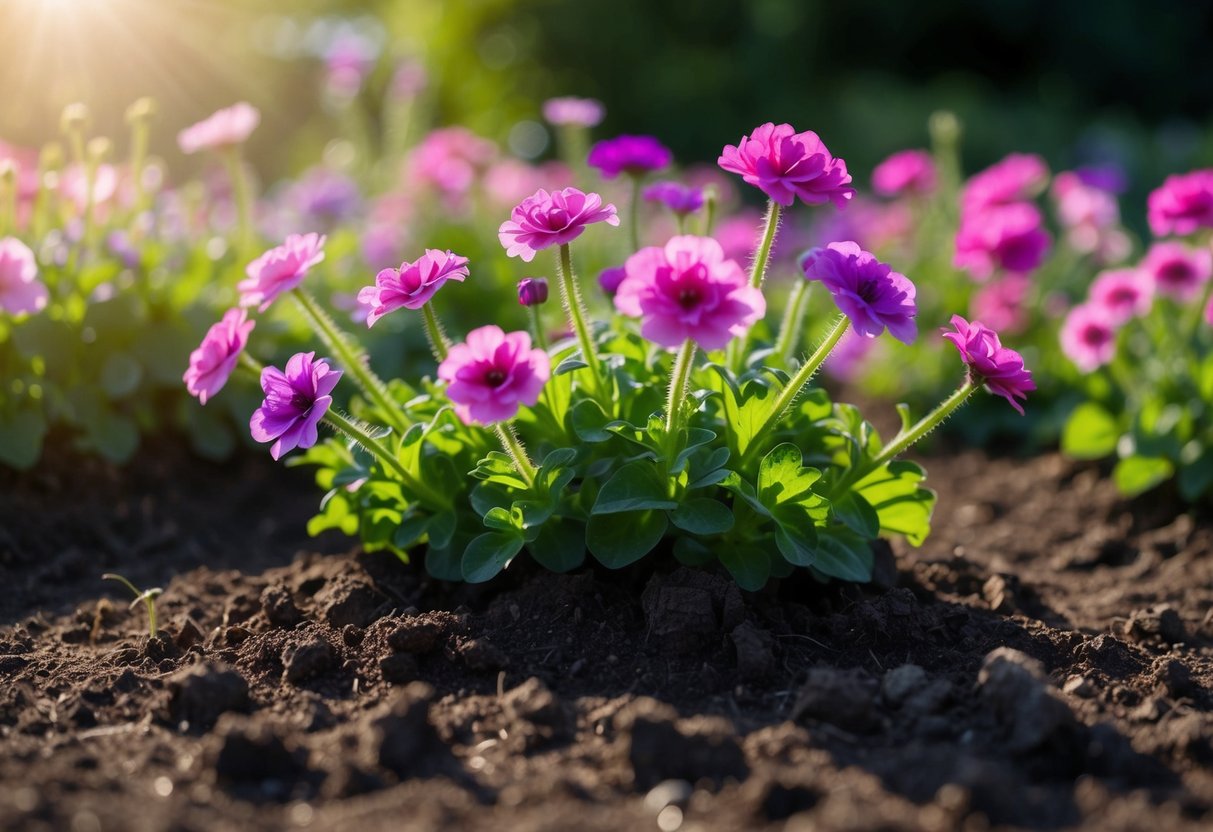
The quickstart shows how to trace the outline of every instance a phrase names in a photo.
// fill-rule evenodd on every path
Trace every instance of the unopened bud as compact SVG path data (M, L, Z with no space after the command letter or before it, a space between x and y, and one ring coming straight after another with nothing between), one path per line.
M60 123L62 132L69 134L82 132L86 128L89 118L89 111L85 104L79 103L73 103L64 108Z
M128 124L132 125L149 121L156 113L156 105L154 100L149 97L141 97L134 102L127 108L126 115L126 120Z
M598 280L600 287L608 297L613 297L626 276L626 269L622 266L618 266L605 269L600 274Z
M959 120L953 112L940 110L930 116L928 125L930 133L935 142L949 145L954 144L960 139L962 127Z
M40 152L39 166L43 171L58 170L64 165L64 154L62 146L56 142L52 142L43 146Z
M92 162L102 162L109 156L113 149L113 143L108 138L102 137L95 137L89 141L86 147L87 158Z
M541 305L548 300L549 292L547 281L542 278L527 278L520 281L518 285L518 293L519 303L524 306L534 306Z

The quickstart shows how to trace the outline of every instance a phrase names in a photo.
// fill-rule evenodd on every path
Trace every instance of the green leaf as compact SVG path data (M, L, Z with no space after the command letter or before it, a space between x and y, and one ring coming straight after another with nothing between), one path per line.
M1185 462L1179 470L1178 483L1181 495L1186 501L1195 502L1207 493L1213 485L1213 449L1200 450L1196 445L1196 452L1190 462Z
M460 581L464 580L462 569L462 556L465 549L452 541L449 545L442 547L431 546L427 548L425 556L425 564L426 572L435 579L447 581Z
M524 491L528 489L527 483L516 470L512 459L502 451L490 451L484 459L480 460L476 468L471 471L471 476L486 482L497 483L515 489Z
M1170 478L1174 472L1174 465L1170 460L1160 457L1130 456L1118 462L1113 471L1113 478L1121 493L1129 497L1136 496L1155 487Z
M695 567L704 567L716 559L715 552L701 541L688 537L680 537L675 542L673 548L673 554L678 561L685 565Z
M552 372L552 376L558 376L581 369L589 367L589 364L582 360L580 351L578 351L561 361Z
M719 559L741 588L748 591L756 591L762 589L768 581L771 571L769 557L761 547L749 545L722 547L718 554Z
M502 507L495 507L483 516L484 526L498 531L511 532L521 531L522 525L522 519L521 512L516 510L508 510Z
M1115 418L1097 403L1085 402L1077 407L1071 414L1064 427L1061 442L1062 451L1069 456L1079 459L1099 459L1110 455L1115 451L1122 432Z
M728 531L734 526L734 516L729 507L715 499L704 497L694 497L685 500L669 513L669 519L678 528L696 535L717 535Z
M812 486L821 476L821 472L816 469L803 467L803 455L799 448L790 443L781 443L765 455L760 466L757 491L759 500L770 509L781 503L800 500L811 493Z
M874 508L865 497L854 491L849 491L841 497L834 499L832 504L836 517L849 528L866 539L873 539L878 536L881 528L880 518Z
M33 409L21 409L10 415L0 414L0 462L18 469L27 469L36 464L41 454L43 439L48 429L42 411Z
M103 409L88 425L86 435L88 443L103 457L115 463L125 463L134 455L139 443L139 431L134 421L124 415Z
M778 512L775 536L776 545L784 559L793 565L806 567L811 566L816 562L818 541L816 525L809 517L792 513L795 507L782 507Z
M527 544L527 548L533 558L541 565L554 572L563 573L581 566L585 559L586 549L586 524L567 518L558 518L544 524L540 530L538 536Z
M432 518L422 514L405 514L393 534L392 539L393 544L402 550L406 550L418 543L425 534Z
M445 512L432 517L427 528L430 547L442 549L451 546L458 528L458 517L455 512Z
M925 473L919 465L907 460L896 460L868 475L853 486L855 492L875 510L879 523L879 531L888 534L901 534L913 546L921 546L930 532L930 523L936 499L934 492L919 485L925 478ZM848 523L856 531L864 534L863 530ZM877 534L865 534L870 540Z
M581 441L593 443L601 443L609 440L615 435L606 429L606 425L612 421L595 400L585 399L574 405L571 411L571 421L573 430Z
M480 535L472 540L464 552L461 563L461 572L464 579L470 583L480 583L490 580L506 568L522 548L523 540L519 535L506 532L491 532Z
M818 535L817 548L817 558L813 564L814 568L827 576L857 582L867 582L871 580L874 558L868 541L844 527L834 527Z
M666 512L657 510L645 510L606 515L593 515L587 525L586 542L589 550L600 563L609 568L616 569L624 567L638 560L650 552L660 541L668 526Z
M644 460L638 460L624 465L603 485L591 511L592 515L604 515L648 509L668 510L676 508L677 503L670 498L669 483L662 478L656 466Z
M125 352L114 352L107 356L102 366L100 376L100 384L105 393L112 399L117 399L125 396L137 389L143 377L143 369L139 362Z

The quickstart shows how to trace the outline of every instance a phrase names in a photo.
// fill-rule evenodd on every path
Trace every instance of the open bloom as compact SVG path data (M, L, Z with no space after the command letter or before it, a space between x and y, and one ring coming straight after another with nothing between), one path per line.
M831 243L823 248L812 249L801 257L801 267L807 279L821 281L858 334L868 337L877 337L887 328L893 337L909 345L917 336L915 290L913 283L852 241Z
M276 460L291 449L312 447L318 439L318 425L332 403L331 392L342 375L342 371L331 369L325 359L315 360L315 352L295 354L288 362L284 371L271 366L263 369L260 382L266 397L250 419L250 431L254 440L262 443L272 441L271 456Z
M966 182L961 195L962 205L966 212L1002 205L1007 205L1031 198L1043 189L1049 177L1049 169L1042 158L1033 154L1014 153L1009 155L997 163L973 176Z
M405 167L407 181L411 184L430 188L441 194L451 206L461 207L463 199L472 188L478 176L484 172L497 156L497 145L465 128L456 126L433 130L425 136L409 154Z
M512 419L521 404L534 405L550 375L550 358L544 350L532 348L531 336L525 331L506 333L499 327L491 325L472 330L468 335L466 342L453 346L438 368L438 377L449 384L446 391L458 417L465 423L491 424Z
M515 207L511 213L511 219L499 227L499 240L510 257L517 256L529 263L538 251L556 245L566 244L579 237L590 223L604 222L613 226L620 225L614 204L603 205L601 196L595 193L586 193L571 187L551 192L541 189Z
M1025 303L1030 281L1025 274L1011 273L999 279L992 281L980 287L971 298L971 312L975 318L989 322L989 326L997 331L1008 332L1022 331L1026 324Z
M905 194L925 195L935 191L937 177L934 162L930 153L926 150L908 149L893 154L876 166L872 173L872 186L874 191L880 195L893 197Z
M954 331L943 331L943 337L954 344L969 369L971 382L983 384L990 392L1003 397L1022 415L1024 410L1016 398L1026 399L1026 393L1036 389L1030 373L1024 366L1023 358L1018 352L1002 346L996 333L978 321L969 322L960 315L954 315L951 320Z
M622 135L615 138L597 142L591 149L587 158L587 165L598 169L605 179L614 179L622 173L637 176L667 167L672 161L672 152L658 141L655 137L644 135Z
M984 281L997 271L1026 273L1036 269L1044 259L1050 244L1049 233L1044 229L1040 211L1031 203L1014 203L971 210L966 207L955 241L954 267L967 270L974 278Z
M643 190L643 197L646 201L663 203L670 211L678 215L684 216L698 211L704 205L704 194L701 188L686 186L674 181L661 181L648 186Z
M1106 309L1087 302L1071 309L1060 329L1059 340L1063 352L1082 372L1090 372L1110 362L1115 354L1116 328Z
M38 270L34 253L22 242L13 236L0 240L0 309L11 315L40 312L46 305L49 297L47 287L37 278Z
M278 296L298 286L306 276L311 267L323 261L325 236L313 233L303 235L293 234L288 236L283 244L267 251L248 265L246 269L247 278L236 285L241 294L240 306L260 305L258 310L264 313Z
M735 261L726 259L719 243L711 238L687 235L673 237L662 247L646 247L629 257L625 265L625 276L614 297L616 308L623 314L642 318L641 332L643 336L666 348L679 348L688 337L705 350L723 349L732 337L741 335L766 313L765 299L760 290L749 285L746 274Z
M192 154L204 150L216 150L241 144L247 140L260 121L260 112L248 102L242 102L220 110L203 120L181 131L177 137L179 149L186 154Z
M1116 262L1127 256L1130 246L1128 237L1120 227L1120 210L1114 192L1089 184L1079 172L1062 172L1055 177L1050 191L1055 202L1057 216L1066 231L1066 240L1075 251L1084 254L1092 254L1104 262Z
M209 328L199 347L190 353L188 368L183 376L183 380L190 395L196 396L203 405L223 388L237 364L256 322L248 320L246 310L237 308L228 310L220 321Z
M1190 247L1178 242L1160 242L1151 246L1139 267L1141 271L1151 282L1156 292L1182 301L1191 299L1213 274L1213 254L1207 249Z
M1151 229L1155 235L1188 235L1202 228L1213 228L1213 169L1202 169L1183 174L1169 176L1162 185L1150 194L1148 200L1148 218Z
M601 122L605 114L605 109L601 102L594 99L573 97L558 97L546 100L542 108L543 117L551 124L559 126L570 125L585 127L594 127Z
M358 294L358 302L370 308L366 319L368 328L385 315L400 308L419 309L426 304L444 283L449 280L462 281L469 276L468 259L454 254L448 250L427 249L423 255L415 261L402 263L401 267L382 270L376 275L375 285L362 288Z
M791 125L767 123L757 127L748 137L743 137L737 146L729 145L724 148L717 162L722 169L740 175L745 182L760 189L781 206L791 206L797 197L807 204L820 204L831 202L841 208L856 192L849 184L853 180L848 173L845 161L832 155L816 133L809 131L797 133Z
M1116 269L1100 273L1089 287L1090 304L1103 310L1114 325L1120 325L1135 317L1147 314L1151 308L1153 297L1153 282L1140 271L1135 269Z

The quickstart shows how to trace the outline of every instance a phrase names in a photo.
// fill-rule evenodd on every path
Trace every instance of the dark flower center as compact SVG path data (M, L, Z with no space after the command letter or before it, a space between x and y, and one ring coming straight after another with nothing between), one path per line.
M696 287L683 287L678 290L677 302L682 309L686 310L690 310L699 305L702 301L702 293Z
M876 280L871 279L861 280L857 288L857 293L864 302L870 304L876 300L878 293L878 284Z
M499 369L494 368L485 373L484 379L485 383L492 387L499 387L506 379L506 373Z
M1082 333L1082 339L1085 344L1095 347L1101 346L1110 340L1111 334L1108 330L1102 327L1094 326L1089 326L1084 329Z
M311 408L314 403L312 399L300 392L295 392L291 398L290 402L293 407L301 411L305 411Z
M1127 305L1136 301L1136 293L1131 289L1122 287L1114 290L1110 295L1110 300L1117 305Z
M1165 265L1159 270L1158 277L1161 282L1174 285L1181 285L1189 282L1193 276L1192 271L1188 264L1181 261L1176 261Z

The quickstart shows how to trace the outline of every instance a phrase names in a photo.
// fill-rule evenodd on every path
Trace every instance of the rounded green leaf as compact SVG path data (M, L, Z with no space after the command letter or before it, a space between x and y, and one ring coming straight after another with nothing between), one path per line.
M43 439L47 430L45 419L40 410L24 409L10 415L0 415L0 462L18 469L27 469L36 464L41 454Z
M677 508L669 512L669 519L678 528L696 535L710 535L721 534L730 530L734 524L734 516L730 508L717 500L705 497L696 497L683 500Z
M1086 402L1075 409L1067 421L1063 430L1061 446L1064 453L1077 459L1098 459L1111 455L1115 450L1122 432L1115 418L1097 403Z
M670 498L669 484L662 476L654 464L643 459L624 464L601 488L591 512L594 516L651 509L667 510L676 508L677 503Z
M1121 493L1129 497L1136 496L1155 487L1170 478L1174 472L1174 465L1170 460L1160 457L1131 456L1119 461L1114 468L1113 477L1116 484Z
M461 570L463 578L470 583L480 583L491 579L507 567L524 545L521 536L506 532L492 532L478 536L471 541L464 552L461 561Z
M614 569L622 568L644 557L659 543L668 527L668 521L665 511L655 510L641 510L608 515L593 515L587 525L586 542L588 550L606 567Z
M536 538L527 544L527 548L533 558L541 565L554 572L563 573L579 567L585 560L586 548L585 544L586 532L586 524L566 518L557 518L544 524Z

